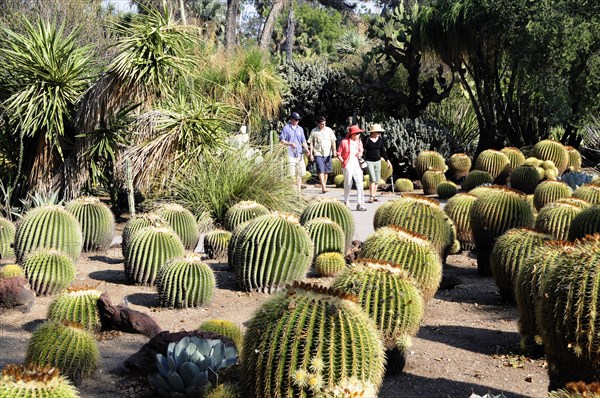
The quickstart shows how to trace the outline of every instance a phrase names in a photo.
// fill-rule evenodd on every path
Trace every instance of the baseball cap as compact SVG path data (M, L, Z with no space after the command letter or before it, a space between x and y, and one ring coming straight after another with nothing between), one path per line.
M301 120L301 116L296 112L292 112L291 117L291 119L300 120Z

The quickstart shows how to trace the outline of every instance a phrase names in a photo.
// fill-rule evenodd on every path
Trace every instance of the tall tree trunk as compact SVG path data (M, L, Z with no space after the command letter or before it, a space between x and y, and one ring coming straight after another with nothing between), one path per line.
M284 5L284 0L275 0L272 6L264 25L260 36L259 43L261 50L267 50L271 42L274 26L277 19L281 13Z
M237 40L237 20L239 13L240 4L240 0L227 0L227 13L226 17L225 40L225 48L230 49L236 44Z
M179 0L179 4L181 16L181 18L183 25L187 25L186 13L185 12L184 0Z
M293 2L291 2L289 9L288 17L287 21L286 40L286 58L287 62L292 62L292 56L295 34L295 28L294 7Z

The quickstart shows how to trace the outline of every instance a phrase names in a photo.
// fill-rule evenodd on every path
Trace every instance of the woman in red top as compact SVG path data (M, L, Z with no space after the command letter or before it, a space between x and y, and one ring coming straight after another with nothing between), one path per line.
M353 179L357 188L357 202L356 211L366 211L364 204L363 173L359 161L363 153L363 145L360 139L360 133L364 131L356 125L353 125L348 128L348 132L346 136L339 145L338 152L338 159L342 162L344 181L344 199L345 203L349 208L349 196L351 189Z

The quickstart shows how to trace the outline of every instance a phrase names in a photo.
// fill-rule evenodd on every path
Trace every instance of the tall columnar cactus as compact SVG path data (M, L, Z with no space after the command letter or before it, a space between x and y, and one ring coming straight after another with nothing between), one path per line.
M27 255L23 264L23 268L32 289L39 295L49 295L61 292L66 289L75 278L76 270L72 260L67 254L55 249L41 249Z
M347 245L351 242L354 236L354 219L349 209L345 205L335 198L323 198L311 201L301 214L300 219L300 223L305 226L308 221L316 218L323 217L328 218L340 225L344 233Z
M547 180L549 181L544 181L537 186L534 192L534 204L537 210L539 210L547 204L552 203L559 199L572 196L572 191L570 187L566 184L560 181Z
M576 172L581 170L582 166L582 158L580 152L576 149L571 146L566 146L567 151L569 156L569 161L567 169L570 171L572 171Z
M15 239L15 227L11 221L7 219L0 217L0 258L3 259L10 258L14 256L14 251L11 246Z
M95 197L83 197L74 200L66 204L65 209L74 215L81 226L83 238L83 252L106 250L109 247L113 239L115 226L114 216L108 206Z
M247 397L323 397L352 379L370 388L370 396L376 396L383 377L385 358L381 338L375 324L356 302L356 297L331 289L296 283L285 292L278 294L263 305L249 322L245 336L242 368L245 376L243 389Z
M5 398L36 398L40 397L49 398L80 398L79 393L69 380L62 376L57 368L48 367L44 367L33 365L26 366L22 365L6 365L2 370L0 378L0 397Z
M517 273L527 259L531 254L535 248L541 246L544 242L552 240L552 236L538 232L530 228L516 228L508 231L502 235L497 239L492 251L490 264L493 277L500 291L501 296L505 301L514 302L514 291Z
M30 209L17 225L15 237L15 252L18 263L22 263L27 254L37 249L48 247L61 250L75 260L79 257L82 249L82 233L80 225L75 217L61 206L55 205L47 205Z
M539 295L540 299L536 304L536 318L539 322L546 355L551 390L563 387L567 381L578 380L589 382L600 379L600 357L598 348L600 344L600 314L596 310L600 305L600 295L596 293L600 290L600 235L593 235L586 238L573 247L573 250L560 256L555 267L545 278Z
M493 184L494 179L489 172L485 171L479 170L473 170L466 176L461 185L463 190L471 191L473 189L479 186L486 184Z
M423 189L425 195L432 195L436 193L438 185L446 180L444 172L440 170L427 170L423 175L421 181Z
M224 228L229 231L233 231L239 225L251 220L270 213L270 211L263 205L254 201L241 201L230 207L225 214L224 219Z
M400 192L410 192L414 190L414 186L413 182L409 179L405 178L400 178L395 181L394 186L395 191Z
M582 208L573 204L558 201L544 206L539 212L535 222L535 229L543 233L551 234L555 239L562 240L567 240L571 224L576 215L581 212Z
M440 258L435 249L426 237L397 226L392 225L378 229L364 241L358 256L359 259L372 259L392 263L403 269L415 280L423 294L425 301L429 300L436 292L442 279L442 266Z
M25 363L59 368L60 372L75 381L89 377L94 373L98 366L99 358L99 352L96 340L92 333L84 329L81 325L65 321L61 322L47 321L38 327L33 334L28 344Z
M172 308L192 308L209 304L212 299L216 285L215 277L211 268L206 264L202 262L201 256L191 253L181 259L177 258L170 261L159 270L156 282L159 299L161 306Z
M510 160L505 154L499 151L491 149L488 149L481 152L478 156L475 163L475 169L485 171L489 173L495 182L504 183L510 172Z
M518 326L520 335L522 335L521 346L525 351L532 354L536 354L543 350L542 341L539 328L539 323L536 317L536 303L542 299L540 293L543 282L548 274L556 265L563 253L570 251L574 246L572 243L564 241L549 241L543 243L535 248L522 264L517 273L514 292L519 316Z
M582 238L586 235L591 235L596 233L600 233L600 204L598 205L593 205L580 211L573 219L569 228L568 236L568 240L573 241Z
M185 249L193 251L197 246L199 239L198 225L195 216L181 205L173 203L160 205L156 212L169 224L179 237Z
M216 319L212 319L202 323L198 328L198 330L203 331L213 332L230 339L235 343L237 351L241 352L243 348L243 333L238 324L227 320Z
M319 254L327 252L336 252L343 253L345 246L345 238L343 229L336 223L328 218L320 217L309 221L304 225L313 243L314 250L313 257L316 258Z
M203 242L204 251L210 259L221 259L227 257L227 248L232 235L231 231L222 230L218 229L218 230L211 231L205 234Z
M448 160L448 168L447 175L449 180L456 182L468 175L470 169L472 164L471 159L467 154L463 153L457 153L450 156Z
M135 234L144 228L151 226L158 227L163 227L168 226L168 223L159 215L155 213L145 213L137 216L127 222L123 230L122 237L122 253L125 260L128 256L128 250L132 239Z
M397 349L404 353L411 345L411 339L418 331L425 304L419 287L415 284L414 280L401 265L377 260L361 259L356 261L344 272L333 280L332 287L357 296L360 304L368 315L374 320L382 334L384 345L387 350Z
M514 189L518 190L526 194L533 194L535 190L539 183L539 175L537 170L535 167L528 165L521 165L512 170L510 177L510 186Z
M155 281L159 269L172 260L183 256L185 250L177 234L169 226L157 227L150 226L139 231L134 235L128 250L128 255L125 261L124 266L126 277L131 283L143 285L153 285Z
M457 232L457 239L459 240L461 248L465 250L474 250L475 246L470 220L470 211L473 204L477 199L477 197L469 193L462 193L456 195L449 199L444 209L446 213L455 224Z
M313 250L312 243L308 234L295 217L289 214L275 212L268 215L262 216L247 223L234 231L230 244L229 252L231 253L228 260L231 267L235 269L239 286L246 291L254 291L271 292L290 282L304 278L312 261Z
M439 153L435 151L421 151L417 156L415 160L415 170L419 179L421 179L424 173L428 170L440 170L445 171L447 168L444 157Z
M477 252L478 272L482 275L491 275L489 257L496 239L510 229L520 227L533 227L534 221L534 215L526 196L519 191L504 187L498 186L487 190L480 195L471 208L470 219Z
M544 160L551 160L557 168L560 175L566 170L569 164L569 155L567 150L563 144L557 141L551 140L542 140L534 146L534 156L539 159Z
M64 320L80 324L86 329L92 331L97 331L100 327L100 317L97 305L97 301L103 293L93 288L86 287L84 288L71 288L68 292L64 293L55 299L50 305L48 309L47 316L48 320L60 322Z
M344 257L341 253L337 252L326 252L319 254L316 258L314 266L315 270L318 275L328 277L332 276L336 276L346 268L346 262Z
M513 170L518 167L524 164L526 158L524 154L518 148L514 147L506 147L500 150L500 151L508 157L510 164L510 169Z
M581 186L574 191L573 196L577 198L585 200L592 204L600 204L600 186L590 183Z

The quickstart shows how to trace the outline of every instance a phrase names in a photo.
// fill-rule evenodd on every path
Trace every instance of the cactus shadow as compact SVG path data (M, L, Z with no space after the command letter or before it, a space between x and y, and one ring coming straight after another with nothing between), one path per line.
M112 283L122 284L126 284L128 283L126 279L124 271L120 270L101 270L99 271L94 271L88 274L90 279Z
M26 331L31 333L35 331L35 329L46 321L45 319L37 319L33 320L23 324L21 328Z
M112 265L117 264L123 263L124 261L122 257L117 257L117 258L104 255L100 255L96 254L98 255L93 255L89 257L89 260L94 261L96 261Z
M240 290L237 283L236 277L236 273L229 270L227 263L210 263L210 266L214 272L217 288L234 291L238 291Z
M158 307L160 306L159 298L157 293L133 293L126 296L128 302L132 304L149 308Z

